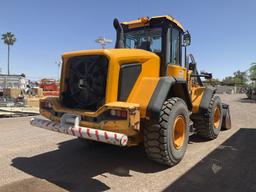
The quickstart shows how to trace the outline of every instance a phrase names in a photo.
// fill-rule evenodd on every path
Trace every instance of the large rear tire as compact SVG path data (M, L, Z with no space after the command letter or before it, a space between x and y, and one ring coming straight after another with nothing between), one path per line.
M214 95L211 100L208 108L207 113L201 115L200 118L194 121L195 128L197 129L197 133L204 138L212 140L216 138L220 132L222 125L222 119L223 113L221 100L219 96Z
M179 98L175 97L171 98L164 102L160 114L159 122L152 124L149 126L144 127L144 142L145 150L149 158L160 163L165 165L172 166L180 162L184 155L186 151L188 142L189 134L189 113L186 105L184 101Z

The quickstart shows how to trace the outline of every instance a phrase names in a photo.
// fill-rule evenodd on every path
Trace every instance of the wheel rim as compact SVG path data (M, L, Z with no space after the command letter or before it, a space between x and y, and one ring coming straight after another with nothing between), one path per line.
M180 149L183 145L185 138L185 130L186 124L184 116L180 115L178 116L177 116L174 122L173 129L173 140L174 146L176 149Z
M217 106L214 111L214 128L217 128L215 129L219 128L221 115L221 111L219 106Z

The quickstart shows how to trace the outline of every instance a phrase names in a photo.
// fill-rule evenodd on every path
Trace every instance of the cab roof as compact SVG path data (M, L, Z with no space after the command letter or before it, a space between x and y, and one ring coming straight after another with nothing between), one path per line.
M164 15L162 16L154 16L149 18L147 17L143 17L136 20L134 20L126 22L122 22L123 25L128 25L129 28L135 28L144 26L148 26L147 22L148 23L149 23L151 19L162 19L160 18L168 20L169 22L175 25L184 32L185 32L184 28L182 26L179 21L178 21L172 17L168 15Z

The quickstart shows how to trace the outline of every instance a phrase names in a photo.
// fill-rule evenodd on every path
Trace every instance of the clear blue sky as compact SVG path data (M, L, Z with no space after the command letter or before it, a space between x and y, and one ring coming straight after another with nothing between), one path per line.
M117 17L122 21L130 20L145 16L163 15L167 14L173 16L181 22L185 29L189 30L192 36L192 44L188 50L194 54L200 70L205 70L213 73L215 77L222 78L233 73L235 70L246 70L249 66L251 62L256 61L256 0L216 0L212 1L208 0L163 0L159 1L139 0L129 0L124 1L118 0L108 0L104 1L96 0L89 1L79 0L1 0L0 13L0 34L9 31L13 32L17 38L17 42L11 49L11 72L16 74L25 73L29 78L36 79L43 77L58 77L58 68L55 62L59 60L63 52L85 49L94 49L99 47L94 40L100 36L104 36L107 38L115 39L115 32L112 25L113 18ZM4 73L7 71L7 48L1 40L0 45L0 67ZM115 43L111 43L108 47L113 47Z

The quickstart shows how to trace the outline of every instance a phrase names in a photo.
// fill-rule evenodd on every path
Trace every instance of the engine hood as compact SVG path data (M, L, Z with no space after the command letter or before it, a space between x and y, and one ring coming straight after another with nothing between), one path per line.
M86 96L85 92L89 92L84 89L83 94L76 98L82 98L82 95L84 95L85 100L94 100L90 98L103 98L100 105L95 105L97 109L101 104L110 102L114 102L119 101L118 97L120 90L120 70L122 65L128 65L141 64L141 72L136 82L138 83L142 77L159 77L160 61L159 56L154 53L140 49L97 49L95 50L84 50L72 52L64 53L62 56L63 62L61 74L60 91L60 95L67 93L69 90L74 93L76 93L77 88L72 85L78 85L80 89L88 87L87 85L91 85L89 87L102 83L102 89L95 91L98 95L97 97L93 94L90 96ZM89 68L89 63L95 63L91 67L96 66L91 72L83 69L83 64L78 64L82 62L83 63L87 63ZM106 63L103 58L96 61L98 62L85 61L85 58L95 57L96 56L102 57L106 58ZM67 97L67 101L71 100L73 97L72 93L71 96ZM83 71L84 71L80 76L75 74L78 74ZM105 92L105 97L101 92ZM80 99L77 103L82 103ZM106 86L103 90L103 84ZM77 106L71 103L71 106ZM91 89L96 90L96 87ZM73 75L70 73L74 71Z
M99 54L105 55L107 56L109 60L114 59L120 60L124 60L127 58L131 58L140 60L144 61L150 58L160 59L159 58L155 53L154 53L140 49L96 49L94 50L83 50L72 52L67 52L62 55L64 62L68 60L71 57L85 55L94 55L96 54L101 55Z

